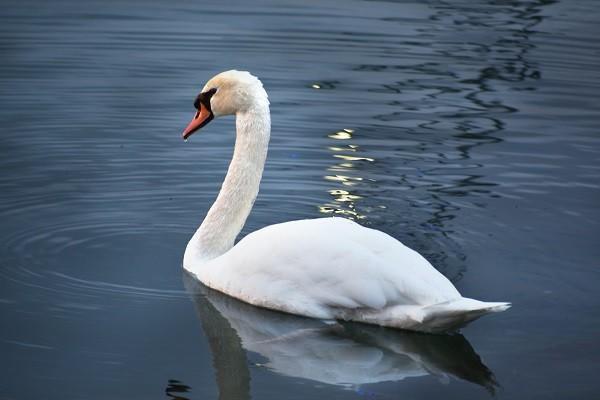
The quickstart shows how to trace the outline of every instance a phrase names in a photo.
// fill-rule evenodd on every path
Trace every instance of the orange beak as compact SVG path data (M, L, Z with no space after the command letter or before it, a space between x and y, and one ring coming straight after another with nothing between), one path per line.
M210 122L214 117L211 111L209 111L205 105L201 105L199 109L192 120L189 124L185 129L182 134L183 139L185 140L195 132Z

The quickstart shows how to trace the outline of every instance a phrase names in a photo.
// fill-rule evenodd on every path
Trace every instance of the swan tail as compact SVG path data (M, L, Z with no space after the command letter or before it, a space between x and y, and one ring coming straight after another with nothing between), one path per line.
M428 306L415 311L412 316L414 321L418 322L422 330L433 332L444 332L458 329L464 326L470 322L486 314L500 312L504 311L511 307L511 303L505 302L484 302L468 298L461 298Z

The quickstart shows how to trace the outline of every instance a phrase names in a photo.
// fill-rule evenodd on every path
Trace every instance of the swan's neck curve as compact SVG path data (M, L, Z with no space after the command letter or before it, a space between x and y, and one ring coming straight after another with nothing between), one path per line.
M243 227L257 196L266 158L270 133L270 116L268 102L254 105L245 111L236 113L236 140L232 159L228 171L216 200L208 212L204 220L189 242L184 257L184 263L185 267L201 264L225 253L233 247L235 239Z

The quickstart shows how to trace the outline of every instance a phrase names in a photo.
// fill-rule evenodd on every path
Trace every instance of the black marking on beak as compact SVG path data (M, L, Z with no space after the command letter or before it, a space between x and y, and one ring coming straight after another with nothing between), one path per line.
M206 107L210 112L211 110L211 106L210 101L211 97L215 94L217 90L216 88L213 88L205 92L199 94L196 98L194 102L194 107L198 110L200 110L201 105L202 106Z

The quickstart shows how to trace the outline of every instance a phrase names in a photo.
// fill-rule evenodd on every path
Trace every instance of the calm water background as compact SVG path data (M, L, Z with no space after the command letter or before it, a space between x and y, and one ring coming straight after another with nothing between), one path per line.
M271 366L265 354L242 350L226 321L182 276L181 261L184 247L217 193L232 152L234 120L220 119L185 144L179 134L193 114L192 101L207 79L226 68L247 69L263 79L272 103L272 141L261 191L243 234L275 222L339 214L386 232L425 254L467 297L514 302L511 311L479 320L461 332L496 380L496 397L508 399L584 398L600 392L597 369L600 364L599 224L600 208L600 7L595 0L553 1L373 1L253 2L4 1L0 13L0 272L1 362L0 399L215 398L299 399L320 398L486 399L492 391L444 368L411 377L360 385L334 385ZM237 373L223 372L210 332L227 335L223 351L238 354ZM434 339L417 337L437 352ZM461 354L447 362L460 365Z

